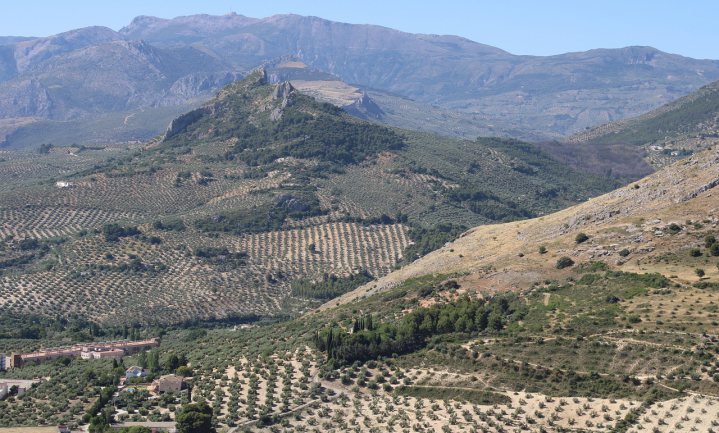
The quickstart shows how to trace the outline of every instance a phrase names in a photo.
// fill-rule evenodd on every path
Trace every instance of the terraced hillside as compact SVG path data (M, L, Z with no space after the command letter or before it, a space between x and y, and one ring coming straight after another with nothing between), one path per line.
M76 315L104 323L173 323L197 320L270 316L303 311L320 301L290 294L293 283L303 278L318 279L325 274L343 277L362 271L377 277L387 274L403 259L406 248L415 241L423 245L412 257L444 242L460 227L537 215L583 200L613 185L609 182L575 173L525 143L492 139L460 141L379 126L352 117L331 105L320 103L296 91L289 83L270 85L261 70L221 91L210 103L175 119L162 139L128 149L40 146L37 153L3 152L0 161L0 229L1 241L0 311L13 314ZM435 231L438 223L454 225Z
M560 432L651 432L712 431L719 421L719 346L719 241L716 188L719 183L719 149L703 151L630 185L562 211L528 220L476 227L435 252L297 318L275 323L166 331L158 350L126 359L116 367L104 360L91 364L78 360L26 366L0 375L22 379L45 378L24 396L0 403L0 426L40 425L63 422L75 426L101 424L111 417L119 422L173 421L196 403L219 430L277 432L411 431ZM188 223L182 233L178 222L167 219L135 236L129 228L101 231L113 254L153 248L159 251L175 237L200 237L207 244L192 253L197 267L231 268L233 262L248 261L254 246L231 246L222 261L213 253L230 239L236 244L252 238L267 239L264 231L229 238L206 236ZM191 392L153 396L142 379L116 391L109 387L133 364L146 364L151 375L182 373ZM352 223L331 223L329 214L293 220L280 233L293 237L308 229L316 247L294 250L299 256L330 247L320 241L328 231L315 230L323 217L344 238ZM112 391L99 418L93 405L103 385ZM325 293L342 285L339 279L334 287L319 287L305 281L298 293ZM38 345L38 340L4 338L0 347ZM155 328L133 328L136 339L152 334ZM43 246L24 241L24 251L42 251ZM381 223L387 236L400 237L398 230ZM90 245L99 241L88 234L82 241ZM347 171L364 169L361 164L346 167ZM146 272L161 271L150 262ZM163 241L151 247L154 234ZM168 261L182 263L180 253ZM220 300L231 306L229 297Z

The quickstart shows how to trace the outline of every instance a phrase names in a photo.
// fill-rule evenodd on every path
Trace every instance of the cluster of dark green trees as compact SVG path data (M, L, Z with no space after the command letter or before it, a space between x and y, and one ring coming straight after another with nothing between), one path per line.
M319 350L326 352L330 362L338 364L350 364L356 361L362 362L381 357L398 355L412 352L421 349L431 337L444 334L457 333L497 332L502 330L505 324L521 319L526 313L526 307L514 293L494 297L487 301L481 300L472 300L466 297L448 304L438 304L425 308L418 308L408 314L398 323L377 323L369 316L360 317L353 322L349 331L339 327L331 327L317 332L314 338L314 343Z
M324 214L319 201L313 191L297 190L277 196L272 202L263 204L251 209L243 209L227 212L196 220L195 225L199 230L207 232L225 232L240 235L244 233L255 233L279 230L288 218L301 219Z
M359 217L355 217L347 215L341 218L340 220L346 222L352 222L364 225L364 226L379 225L387 225L399 223L403 224L407 224L409 221L409 216L400 212L399 212L393 217L383 213L378 216L372 216L363 218Z
M719 256L719 243L716 238L713 234L710 234L705 237L705 246L707 250L707 254L713 256ZM689 253L691 257L701 257L703 254L700 248L692 248Z
M359 122L352 119L340 109L329 104L319 103L306 96L298 95L294 106L284 111L280 120L268 128L254 128L250 126L243 126L242 138L234 150L246 162L251 165L268 164L281 157L312 158L331 163L343 165L357 163L382 151L397 150L405 145L402 137L388 128L363 122ZM270 149L266 148L267 143L280 143ZM307 106L311 106L312 114L307 113Z
M521 207L516 203L510 200L502 198L475 185L463 185L458 188L451 190L448 194L449 200L467 209L492 221L512 221L517 219L528 218L534 216L531 212Z
M0 240L0 252L12 250L16 250L20 254L8 254L4 259L0 253L0 273L5 269L16 267L24 266L44 257L49 253L52 245L59 245L67 240L64 238L53 238L40 241L40 240L29 238L20 240L19 242L6 238L5 241Z
M462 233L467 230L466 226L449 223L444 224L439 224L433 227L429 228L418 226L412 226L409 232L409 236L414 242L406 248L403 253L403 264L409 263L427 254L440 248L446 243L454 240Z
M178 355L173 353L161 360L159 349L146 352L140 352L138 356L138 364L140 367L148 369L151 375L156 375L174 373L180 368L187 365L188 361L185 355L183 354Z
M193 255L209 263L220 266L225 269L230 269L247 265L248 254L242 251L234 253L229 251L226 247L198 247L193 250Z
M135 226L129 226L125 227L115 223L107 224L102 227L102 232L107 242L117 242L120 238L125 237L137 236L141 234L140 230Z
M324 274L321 280L318 281L306 278L300 279L293 282L291 286L292 295L305 298L321 300L329 300L347 293L364 284L373 280L374 278L369 272L363 270L359 272L345 277L339 277L333 274Z
M111 427L110 425L114 420L112 414L114 409L108 405L112 398L113 393L118 390L115 386L105 388L101 391L100 396L89 408L84 420L89 423L88 429L89 433L108 433L112 432L129 433L150 433L151 429L143 426L136 426L128 427L118 430ZM212 409L205 401L183 405L178 411L176 417L176 428L179 433L215 433L216 431L212 423Z
M108 427L114 420L112 415L113 413L113 408L105 406L111 401L113 395L118 389L114 386L110 386L102 389L98 398L87 410L82 420L89 423L88 431L91 433L101 433L106 431Z
M176 426L178 433L215 433L215 429L212 423L212 408L204 401L187 404L181 407L176 416Z
M134 255L130 255L129 260L111 264L93 263L86 265L86 269L91 270L126 273L147 273L156 274L167 270L167 266L162 263L149 263L145 262L139 257Z
M185 228L185 224L181 219L177 218L173 218L164 220L158 220L153 223L153 228L157 230L170 231L183 231Z
M52 149L53 149L54 145L50 143L46 143L42 144L38 147L37 152L40 154L49 154Z
M0 316L0 339L28 339L69 338L75 341L91 341L93 337L109 335L97 324L82 317L71 315L55 318L42 315L5 313Z

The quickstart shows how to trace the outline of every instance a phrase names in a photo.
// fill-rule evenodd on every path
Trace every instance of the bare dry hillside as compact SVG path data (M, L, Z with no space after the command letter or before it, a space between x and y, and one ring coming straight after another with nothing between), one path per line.
M557 259L566 256L578 263L585 261L602 261L611 267L634 272L660 272L683 284L698 280L695 270L699 265L696 261L686 260L692 248L703 244L702 232L715 227L719 221L719 200L715 188L719 183L719 149L710 149L675 164L646 178L576 206L542 217L504 224L480 226L467 232L457 240L407 266L328 304L344 303L388 289L410 278L436 273L458 273L462 282L480 291L502 291L526 288L539 279L562 275L569 271L556 269ZM705 268L705 278L716 279L719 275L716 267ZM577 243L576 236L584 232L589 238L586 242ZM545 247L546 253L540 253L540 247ZM672 255L678 256L677 260L669 260Z

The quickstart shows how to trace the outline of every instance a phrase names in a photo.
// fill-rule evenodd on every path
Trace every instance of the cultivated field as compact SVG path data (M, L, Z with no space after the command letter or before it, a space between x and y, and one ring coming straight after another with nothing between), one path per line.
M345 275L363 269L375 275L388 273L402 256L402 251L409 243L406 228L400 224L367 226L337 222L235 237L208 238L199 234L166 232L145 228L145 234L163 240L158 244L132 238L124 238L117 242L108 242L100 235L88 235L55 247L38 269L31 272L11 273L0 276L0 308L7 312L55 315L60 314L78 314L106 323L118 323L131 316L136 322L153 323L190 320L194 318L220 318L232 315L273 315L283 309L282 303L289 296L290 284L295 278L325 274ZM230 253L247 253L246 262L239 264L211 263L195 254L189 245L207 247L228 247Z

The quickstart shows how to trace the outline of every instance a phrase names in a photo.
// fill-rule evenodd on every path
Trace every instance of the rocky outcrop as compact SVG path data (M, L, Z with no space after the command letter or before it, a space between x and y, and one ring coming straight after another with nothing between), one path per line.
M292 85L288 80L276 86L273 92L273 98L276 100L282 100L283 103L289 99L291 94L295 91L294 87Z
M281 118L283 111L287 106L291 105L293 96L296 91L289 81L286 81L276 86L273 92L272 98L276 101L281 101L279 105L274 108L270 114L270 118L274 121L278 120Z
M52 117L55 106L49 93L44 85L40 81L33 79L27 80L14 80L5 84L5 88L4 97L0 98L0 112L9 118L32 117Z
M187 127L194 123L203 117L204 115L211 114L213 110L211 106L204 106L184 114L172 120L163 136L163 141L171 138L186 131Z
M383 118L385 114L383 110L373 101L367 93L363 91L362 96L353 103L353 104L343 107L345 111L354 116L360 118L370 120L370 119L379 120Z

